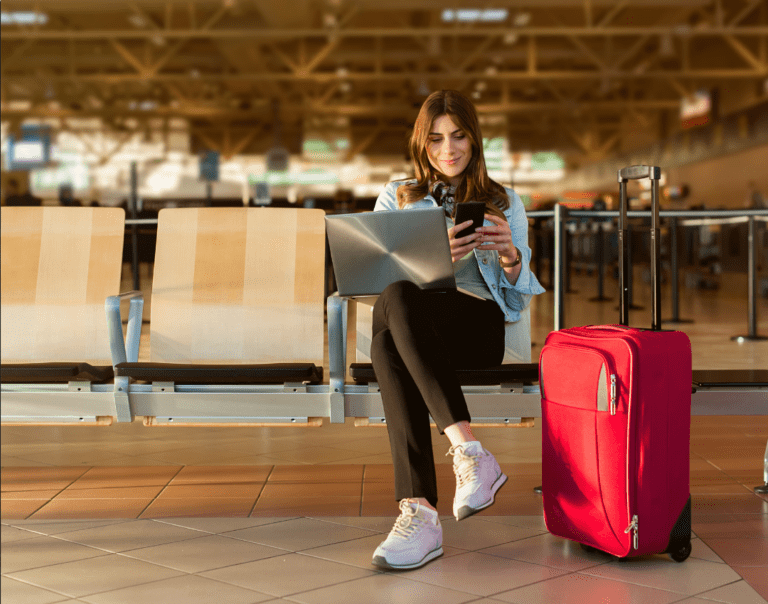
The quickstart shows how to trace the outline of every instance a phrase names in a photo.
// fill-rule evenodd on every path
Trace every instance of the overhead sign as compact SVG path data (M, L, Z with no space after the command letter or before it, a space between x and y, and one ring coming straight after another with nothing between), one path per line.
M23 170L29 170L46 167L50 160L50 127L43 125L22 125L19 138L12 134L8 136L8 147L7 166L10 171Z
M288 170L290 156L289 151L283 147L275 146L268 151L266 157L267 171L282 172Z
M219 181L219 168L220 154L216 151L204 151L200 157L200 180L210 181Z

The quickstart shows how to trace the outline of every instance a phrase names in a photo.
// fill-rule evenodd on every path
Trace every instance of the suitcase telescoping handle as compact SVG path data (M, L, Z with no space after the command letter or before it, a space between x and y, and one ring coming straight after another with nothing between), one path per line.
M660 256L659 192L660 168L655 166L637 165L624 168L618 171L618 177L620 197L620 211L618 229L620 307L620 324L628 326L629 298L629 280L631 276L629 272L627 247L631 244L627 235L627 194L626 189L627 181L647 178L651 179L651 196L652 200L651 217L651 256L650 260L652 295L652 330L661 330Z

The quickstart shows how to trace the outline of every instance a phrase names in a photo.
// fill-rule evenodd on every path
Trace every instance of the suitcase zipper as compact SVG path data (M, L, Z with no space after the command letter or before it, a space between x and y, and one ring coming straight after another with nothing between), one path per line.
M610 402L610 415L616 415L617 409L617 404L616 400L617 394L617 388L616 375L611 373Z
M624 530L625 535L631 531L633 532L633 549L637 550L639 548L638 533L638 517L635 513L632 518L630 525Z

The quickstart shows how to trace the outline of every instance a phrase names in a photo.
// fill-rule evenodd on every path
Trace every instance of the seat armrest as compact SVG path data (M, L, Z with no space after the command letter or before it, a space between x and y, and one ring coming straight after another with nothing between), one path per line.
M327 302L328 334L330 382L332 392L337 385L343 388L346 374L347 327L348 307L348 299L340 296L337 292L328 297Z
M105 300L105 306L113 367L121 363L138 361L139 348L144 301L142 291L132 291L109 297ZM128 321L125 338L122 329L122 319L120 305L122 300L130 300Z

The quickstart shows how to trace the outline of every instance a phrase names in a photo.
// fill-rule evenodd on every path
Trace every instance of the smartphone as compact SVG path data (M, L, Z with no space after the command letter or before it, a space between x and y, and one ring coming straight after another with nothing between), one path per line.
M457 204L456 213L454 224L458 225L471 219L474 223L454 236L457 239L467 236L475 232L476 229L483 226L485 209L485 202L466 202Z

